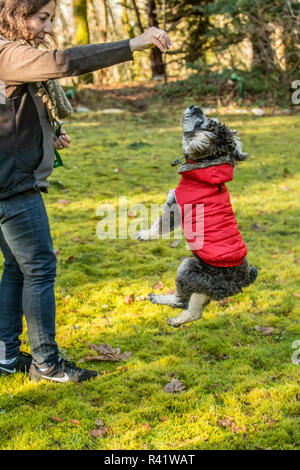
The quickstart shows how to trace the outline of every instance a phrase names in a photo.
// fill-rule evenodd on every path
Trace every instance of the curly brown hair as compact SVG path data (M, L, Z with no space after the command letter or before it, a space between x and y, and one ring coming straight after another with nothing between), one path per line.
M0 0L0 35L11 40L29 40L29 34L26 22L27 18L35 14L43 7L48 4L52 0ZM52 32L50 35L53 40L55 40L55 36ZM56 5L58 0L53 0ZM43 43L47 46L47 40Z

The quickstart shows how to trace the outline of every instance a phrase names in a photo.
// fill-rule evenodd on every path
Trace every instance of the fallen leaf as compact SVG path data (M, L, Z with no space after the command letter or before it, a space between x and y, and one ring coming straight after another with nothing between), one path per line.
M222 427L227 427L231 426L232 422L232 421L226 418L223 419L219 420L218 421L218 425Z
M170 289L164 294L173 294L171 295L175 294L176 291L174 289Z
M99 346L89 343L88 344L89 347L97 352L100 352L100 355L94 356L87 356L86 355L85 360L91 361L89 360L104 361L117 361L126 360L130 357L132 353L127 351L121 354L121 350L118 346L118 348L114 348L108 344L102 343L101 342Z
M300 294L298 293L294 293L294 296L300 298Z
M208 363L209 362L213 360L223 360L230 359L230 356L226 355L225 353L213 355L209 353L205 355L205 359Z
M69 423L79 426L83 425L80 423L82 422L77 421L79 420L72 419L68 421L71 422Z
M71 201L66 199L61 199L57 201L57 203L64 206L68 205Z
M264 232L265 232L265 227L261 226L258 224L252 224L251 227L251 229L257 232L261 231Z
M68 303L71 297L72 296L68 295L64 298L64 304Z
M153 288L151 289L158 289L156 290L161 289L164 287L164 283L161 281L160 281L151 287Z
M116 173L120 173L123 171L119 168L115 168L114 171Z
M73 240L73 241L77 243L84 244L84 241L79 237L75 237L71 239Z
M233 421L231 424L231 431L234 433L239 433L240 431L240 430Z
M170 245L171 248L175 248L181 243L181 239L179 240L174 240Z
M102 427L100 428L94 429L90 431L90 433L91 437L95 438L99 438L103 436L108 433L108 428L106 427Z
M223 306L230 302L230 299L227 298L222 300L220 302L219 300L219 305L222 306Z
M63 419L56 416L51 416L51 421L56 422L63 423L64 421Z
M265 424L265 425L270 426L271 426L277 423L279 421L273 420L268 420L270 421L266 421Z
M138 296L134 299L137 301L143 301L147 298L144 296Z
M256 331L260 332L266 335L272 334L274 330L274 328L270 327L265 327L257 325L254 327Z
M132 304L130 303L134 302L134 294L129 294L131 295L126 296L124 300L124 303L127 304Z
M70 255L66 261L67 264L68 262L68 264L73 262L74 258L74 257L72 254L71 257Z
M162 417L164 418L159 418L160 423L161 422L165 422L164 421L168 420L168 417Z
M285 186L280 186L282 190L286 191L290 191L290 188Z
M54 249L54 253L56 256L60 254L60 249L56 249L55 251Z
M151 430L151 426L147 423L143 423L142 425L145 429L150 430Z
M183 391L186 387L177 379L172 379L171 382L166 385L165 384L164 390L169 393L174 393Z

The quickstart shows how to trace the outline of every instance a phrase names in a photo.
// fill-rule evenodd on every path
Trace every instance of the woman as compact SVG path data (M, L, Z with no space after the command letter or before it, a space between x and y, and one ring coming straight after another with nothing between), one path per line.
M70 114L72 109L56 79L64 77L76 76L133 59L132 52L156 46L165 53L172 43L167 33L153 26L137 38L112 43L87 45L61 50L39 50L38 46L52 35L52 24L55 18L56 0L0 0L0 240L0 246L5 259L0 288L0 374L29 370L31 379L37 381L44 379L57 382L84 381L98 374L94 371L84 370L59 357L57 344L55 340L55 307L54 284L56 273L56 259L53 249L48 220L41 192L47 192L47 177L53 172L54 148L68 147L72 141L65 131L61 130L59 138L54 137L61 119ZM25 313L32 356L21 352L19 337L22 331L22 318Z

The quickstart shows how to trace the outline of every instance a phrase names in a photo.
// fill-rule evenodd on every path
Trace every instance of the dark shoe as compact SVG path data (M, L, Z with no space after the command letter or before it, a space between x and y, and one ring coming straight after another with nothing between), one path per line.
M50 367L46 370L42 371L33 364L31 364L30 369L30 379L36 382L38 382L43 379L54 382L66 383L70 382L74 382L76 383L85 381L98 376L98 373L95 371L82 369L78 367L72 362L59 358L57 363Z
M28 372L32 362L32 356L29 354L25 352L20 352L18 356L14 362L6 365L0 364L0 375L5 374L12 374L18 372Z

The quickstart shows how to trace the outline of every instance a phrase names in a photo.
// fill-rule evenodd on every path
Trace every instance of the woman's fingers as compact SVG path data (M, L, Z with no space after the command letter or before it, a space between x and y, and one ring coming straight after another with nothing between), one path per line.
M172 42L167 32L156 27L152 27L147 30L141 35L137 37L130 40L130 46L132 51L141 51L155 46L159 48L162 52L166 53L168 49L172 44Z
M152 40L152 45L153 43L154 47L158 47L162 52L166 53L167 51L166 47L163 45L161 41L158 40L160 39L154 38Z
M56 149L61 149L67 147L69 147L72 141L72 139L67 135L65 131L61 133L60 137L54 136L54 145Z
M158 32L154 34L155 39L156 39L162 44L165 49L169 48L172 44L172 42L169 36L166 32L162 30L158 30Z
M171 39L165 31L161 30L154 28L156 30L152 31L153 36L152 39L152 43L156 45L162 52L166 53L168 48L172 45Z

